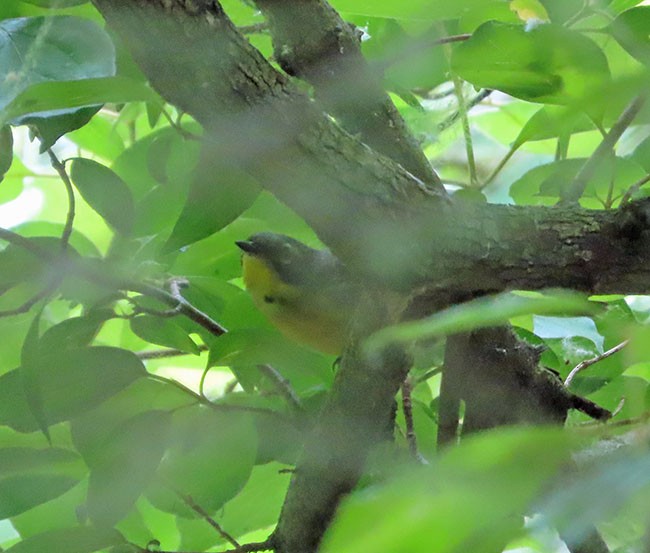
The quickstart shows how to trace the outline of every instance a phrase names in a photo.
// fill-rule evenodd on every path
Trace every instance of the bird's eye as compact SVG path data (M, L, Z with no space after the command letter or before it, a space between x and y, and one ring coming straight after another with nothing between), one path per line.
M264 298L264 302L268 303L270 304L275 302L275 298L271 296L267 295L265 295Z

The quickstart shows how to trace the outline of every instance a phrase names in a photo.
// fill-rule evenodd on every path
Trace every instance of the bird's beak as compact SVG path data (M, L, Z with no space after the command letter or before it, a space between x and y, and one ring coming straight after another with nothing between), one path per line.
M256 253L257 249L255 245L252 241L248 240L243 240L241 241L237 241L235 242L238 247L245 252L251 254Z

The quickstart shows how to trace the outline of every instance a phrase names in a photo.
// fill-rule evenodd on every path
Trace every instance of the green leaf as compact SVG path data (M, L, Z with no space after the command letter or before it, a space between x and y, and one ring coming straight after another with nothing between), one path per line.
M2 181L5 175L10 169L13 159L13 134L9 125L5 125L0 128L0 182Z
M20 374L23 392L31 413L37 422L41 431L51 444L51 440L48 427L47 417L44 410L42 389L43 383L40 378L40 367L38 362L39 354L39 328L42 312L42 307L34 317L22 346Z
M45 331L41 337L39 343L40 351L44 353L55 350L66 350L80 348L89 345L105 322L115 315L110 309L98 309L89 311L87 314L79 317L72 317L61 322Z
M47 268L46 263L33 253L19 246L11 244L0 252L0 285L4 288L13 286L20 283L37 279L41 281ZM54 243L50 241L50 246Z
M555 203L560 196L562 190L571 183L586 161L585 159L573 158L534 167L511 185L510 195L519 205L541 203ZM610 157L603 160L595 176L591 178L581 198L588 200L596 200L588 207L602 207L604 203L611 194L611 200L620 200L624 193L635 183L645 176L644 169L631 159L618 157L614 158ZM551 198L545 202L543 198Z
M526 122L513 144L513 148L517 148L527 142L567 136L576 133L594 129L595 127L592 121L581 111L574 108L551 106L545 106L540 109Z
M100 455L92 459L88 491L88 512L91 520L101 526L111 526L123 518L154 477L156 471L166 447L172 416L166 411L145 411L128 420L108 438L104 444Z
M48 8L60 8L80 5L88 2L90 0L21 0L23 1L36 6Z
M71 422L71 432L74 445L84 458L89 466L96 464L103 454L103 448L112 435L117 434L126 421L146 411L152 410L167 411L171 412L180 408L186 408L197 403L198 397L169 383L147 378L143 378L135 381L128 387L111 397L96 408L77 417Z
M291 381L297 391L304 391L330 383L333 375L332 368L332 358L300 345L283 337L278 331L261 328L233 329L217 339L210 340L209 366L224 365L230 366L236 369L241 368L245 369L260 364L270 364L276 367L281 367L283 376Z
M527 31L523 26L510 25L498 22L487 22L476 30L470 39L455 46L451 60L452 70L464 79L481 88L497 89L524 100L557 104L576 104L594 95L594 91L600 90L609 80L609 70L605 55L595 43L581 34L553 24L544 24Z
M36 506L60 496L79 482L86 472L85 467L79 456L71 451L57 448L39 449L13 447L0 449L0 516L4 518L13 517Z
M211 235L230 223L252 204L259 194L260 188L246 173L226 163L213 153L207 148L202 153L202 158L193 178L188 199L165 247L165 251L172 251Z
M610 25L610 31L615 38L624 49L631 55L647 66L650 65L650 6L640 6L622 12Z
M128 234L132 228L134 217L134 203L128 186L110 169L92 160L81 158L73 158L70 175L74 183L86 202L106 220L109 225L122 234Z
M51 500L61 495L78 483L78 479L56 474L28 474L23 474L0 478L0 515L3 519L15 516L43 503Z
M53 530L29 537L8 549L6 553L42 553L46 552L85 553L92 553L108 547L124 543L124 538L116 530L105 528L96 528L91 526Z
M393 0L335 0L330 3L338 11L348 14L397 19L411 19L427 21L454 19L475 8L484 5L488 2L497 4L499 0L456 0L452 2L432 2L428 0L405 0L397 3Z
M253 531L267 528L277 522L289 482L290 475L279 471L284 467L276 462L254 467L250 478L241 492L224 506L213 518L233 535L239 537ZM200 551L218 543L224 543L224 539L213 534L207 544L196 543L196 532L192 532L193 524L201 521L183 519L179 516L177 523L180 529L184 530L180 550Z
M359 553L373 551L385 553L448 553L469 550L475 553L492 553L506 549L507 543L520 533L523 525L522 513L527 512L537 495L569 458L568 441L560 429L518 430L489 432L465 441L459 446L446 451L435 465L416 470L412 467L388 481L355 493L342 504L332 525L325 535L322 546L323 553ZM436 539L422 539L433 535Z
M191 498L209 512L215 512L236 495L246 484L255 463L257 448L256 430L251 414L218 412L205 406L198 405L174 413L172 435L169 448L160 467L160 473L173 489Z
M584 295L572 292L559 291L543 296L524 296L508 293L475 299L446 309L424 319L403 323L382 329L369 337L364 345L369 352L393 343L405 344L420 340L504 324L511 318L533 313L548 315L563 315L593 313L597 307L585 299Z
M0 115L0 121L19 121L15 124L24 124L28 116L30 121L37 117L29 114L38 113L38 118L45 118L52 117L64 111L78 111L70 108L78 108L107 103L121 103L143 101L159 105L162 101L151 88L140 82L123 77L104 77L90 79L36 83L27 88L6 105ZM96 107L93 112L97 111Z
M172 320L168 318L164 318L150 315L144 315L133 318L130 322L131 330L138 336L144 340L152 343L172 348L178 349L185 352L197 355L201 352L197 345L190 337L187 332Z
M44 137L49 146L60 136L86 122L91 114L87 111L77 117L69 117L77 112L80 105L90 105L71 102L70 91L66 99L59 88L60 106L39 106L40 96L39 92L19 100L19 96L33 85L40 83L45 86L57 81L70 81L113 76L115 72L115 52L112 42L103 29L90 20L69 16L52 16L12 19L0 21L0 57L3 61L3 68L11 78L4 79L0 86L0 121L4 124L12 120L17 124L31 124L38 128L37 134ZM22 118L39 113L39 119L25 120ZM47 117L59 117L58 121L48 122Z
M35 366L28 369L38 376L42 392L43 410L50 425L77 416L102 402L127 386L135 380L147 375L142 362L131 352L113 347L92 347L45 354L31 361ZM22 389L19 368L0 376L0 423L22 432L31 432L38 429L38 425L30 411Z

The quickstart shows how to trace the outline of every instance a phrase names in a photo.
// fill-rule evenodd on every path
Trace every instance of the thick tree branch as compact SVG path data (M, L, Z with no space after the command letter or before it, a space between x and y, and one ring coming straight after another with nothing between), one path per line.
M380 153L389 157L439 192L444 191L440 181L401 116L384 90L381 83L381 75L374 73L360 52L360 31L353 25L347 23L324 0L255 0L256 5L264 12L268 19L273 40L276 59L287 73L305 79L314 86L316 96L330 113L339 119L344 128L352 134L359 134L364 142Z
M647 246L648 203L638 203L623 212L590 212L572 206L554 209L488 205L465 205L430 194L418 179L387 158L381 156L345 132L320 113L254 50L238 33L215 2L204 0L188 3L182 0L93 0L116 30L122 34L157 91L199 120L225 155L246 167L263 185L305 218L327 244L353 270L370 279L379 279L403 290L418 290L427 295L463 293L557 286L597 292L645 292L649 288L650 250Z

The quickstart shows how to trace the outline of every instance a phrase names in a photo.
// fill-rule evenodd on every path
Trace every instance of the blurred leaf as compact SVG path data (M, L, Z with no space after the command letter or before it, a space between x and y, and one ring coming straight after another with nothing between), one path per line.
M582 294L559 291L540 297L522 296L509 293L475 299L443 310L430 317L415 321L403 323L382 329L367 339L365 347L369 351L375 350L392 343L408 343L423 339L452 334L507 323L510 318L532 313L551 315L562 315L594 312L595 306L586 300Z
M82 527L59 529L32 536L20 542L7 550L7 553L42 553L46 552L85 553L92 553L113 545L119 545L125 541L120 533L112 529L87 526Z
M91 347L59 352L51 352L29 361L33 366L29 370L38 375L42 393L43 409L50 425L63 420L68 420L90 409L146 374L141 361L131 352L117 348L105 347ZM38 429L38 424L31 414L22 389L20 373L17 369L0 376L0 424L5 424L21 432L30 432Z
M198 355L200 351L197 345L183 329L171 319L148 315L136 316L130 320L130 325L133 332L142 339L152 343L181 350L193 354Z
M516 97L531 101L559 104L574 104L585 100L609 81L609 71L607 61L603 53L595 43L581 34L552 24L544 24L527 31L524 27L495 22L487 22L476 30L470 39L454 47L451 63L454 72L477 87L500 90Z
M174 412L170 445L160 466L160 473L171 488L187 496L210 513L217 511L243 488L251 473L255 460L257 449L256 430L251 415L243 412L235 413L219 412L201 405Z
M640 496L645 506L645 521L649 513L648 501L650 470L650 456L646 448L633 448L628 446L622 450L605 455L601 455L588 465L582 467L578 474L574 474L558 483L541 504L541 512L573 543L579 542L589 531L593 525L612 517L627 503L633 498Z
M355 493L344 501L323 541L322 552L355 553L378 551L385 553L440 553L471 550L476 553L490 553L503 550L508 542L522 531L523 516L537 494L568 458L568 441L559 429L493 431L475 437L446 452L434 466L410 471L387 482ZM435 536L435 540L423 539L423 536Z
M103 445L101 454L92 459L88 492L88 512L91 520L101 526L112 526L125 515L152 480L165 450L167 443L171 421L171 415L164 411L148 411L139 414L123 423L117 432L111 435Z
M86 202L106 220L108 224L123 234L128 234L132 227L134 216L133 198L129 189L124 182L110 169L90 159L73 158L70 175L72 180Z

